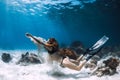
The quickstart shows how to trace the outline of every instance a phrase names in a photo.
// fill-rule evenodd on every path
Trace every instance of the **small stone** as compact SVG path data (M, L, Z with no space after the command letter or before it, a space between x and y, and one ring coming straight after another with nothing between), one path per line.
M1 57L3 61L7 63L11 61L12 59L11 55L8 53L3 53Z

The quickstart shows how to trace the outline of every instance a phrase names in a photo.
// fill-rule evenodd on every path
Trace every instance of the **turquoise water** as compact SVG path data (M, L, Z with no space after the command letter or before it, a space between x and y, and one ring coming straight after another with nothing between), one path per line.
M25 33L28 32L34 34L32 35L40 36L46 39L50 38L51 37L55 37L58 41L59 43L63 43L67 45L68 45L73 41L78 40L82 42L87 47L91 45L104 35L108 36L110 39L108 43L109 44L119 44L120 42L120 38L117 36L120 34L119 30L120 22L119 24L120 19L119 4L119 0L107 0L109 1L101 0L19 0L0 0L0 48L3 49L32 49L36 48L31 41L25 37Z

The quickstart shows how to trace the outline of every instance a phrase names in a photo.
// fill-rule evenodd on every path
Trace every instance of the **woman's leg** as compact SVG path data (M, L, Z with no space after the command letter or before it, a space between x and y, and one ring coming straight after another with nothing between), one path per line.
M63 59L63 64L62 62L63 66L64 66L74 70L80 71L82 68L87 62L89 60L95 55L100 52L102 48L101 47L98 51L91 54L83 61L81 61L83 62L78 64L80 65L77 65L74 63L67 57Z
M75 70L80 71L84 65L85 65L87 61L86 60L82 61L83 62L78 64L80 65L76 65L76 64L71 62L67 56L66 59L65 57L62 64L64 67L68 67L67 68Z
M83 55L80 56L76 59L78 60L70 59L69 58L70 62L71 62L77 65L79 65L79 64L83 57Z

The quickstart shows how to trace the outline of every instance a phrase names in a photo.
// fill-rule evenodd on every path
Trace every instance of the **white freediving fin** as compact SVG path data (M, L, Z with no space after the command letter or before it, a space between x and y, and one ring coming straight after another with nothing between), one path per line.
M91 48L88 49L90 50L94 50L99 48L106 43L109 39L107 36L104 36L96 42Z

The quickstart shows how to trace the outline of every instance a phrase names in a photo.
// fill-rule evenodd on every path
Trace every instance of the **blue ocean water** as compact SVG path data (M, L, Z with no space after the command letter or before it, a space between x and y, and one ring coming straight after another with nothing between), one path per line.
M108 36L110 39L108 44L111 45L120 43L120 38L118 37L120 33L119 30L120 22L120 12L119 7L120 1L118 0L0 0L0 48L3 49L34 49L35 47L31 41L25 37L25 33L28 32L34 35L43 37L43 38L47 39L51 37L55 37L61 45L61 43L63 43L67 45L68 45L72 42L77 40L82 41L84 45L88 47L93 44L100 38L104 35Z

